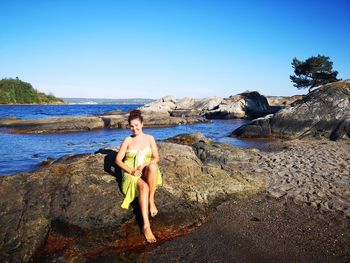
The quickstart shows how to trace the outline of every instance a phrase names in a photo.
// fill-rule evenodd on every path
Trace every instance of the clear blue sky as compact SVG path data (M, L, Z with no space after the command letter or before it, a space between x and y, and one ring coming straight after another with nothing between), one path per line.
M215 95L225 97L249 90L256 90L265 95L289 95L305 93L296 89L289 80L289 75L293 74L291 63L293 57L303 60L313 55L322 54L330 57L339 73L338 77L345 79L350 78L350 0L266 1L174 1L34 1L0 0L1 19L0 30L0 78L17 76L21 79L30 83L41 92L51 92L60 97L136 98L134 97L157 98L166 95L173 95L179 98L187 96L199 98Z

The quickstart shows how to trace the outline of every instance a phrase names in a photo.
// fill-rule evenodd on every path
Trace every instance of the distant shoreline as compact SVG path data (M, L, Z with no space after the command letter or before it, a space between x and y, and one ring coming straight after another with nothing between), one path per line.
M143 102L116 102L114 103L61 103L53 104L55 103L49 104L0 104L0 106L52 106L50 105L57 106L76 105L105 105L122 104L127 104L131 105L144 104Z

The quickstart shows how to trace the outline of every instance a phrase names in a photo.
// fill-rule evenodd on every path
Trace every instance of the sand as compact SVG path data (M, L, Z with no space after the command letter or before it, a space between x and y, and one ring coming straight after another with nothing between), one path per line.
M245 163L240 164L237 168L243 171L257 171L263 173L268 183L267 188L257 195L249 198L229 201L219 206L216 211L210 217L207 222L189 234L161 245L151 252L142 254L141 261L158 262L350 262L350 141L334 141L309 139L278 142L270 145L270 152L259 152L257 156Z
M285 142L282 150L274 152L260 152L258 157L251 162L252 166L242 165L242 169L249 171L259 171L265 174L268 184L266 192L273 197L280 198L284 196L288 198L292 198L296 203L305 203L318 209L338 212L346 217L350 217L350 141L345 141L313 140L295 140Z

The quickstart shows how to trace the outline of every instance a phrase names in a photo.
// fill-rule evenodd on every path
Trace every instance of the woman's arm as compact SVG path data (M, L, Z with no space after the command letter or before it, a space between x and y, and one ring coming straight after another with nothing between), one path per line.
M123 159L125 156L128 145L130 143L131 139L132 138L128 137L124 139L124 140L116 157L116 164L127 173L131 174L132 175L140 176L141 174L135 170L129 167L124 164Z
M160 159L159 156L158 149L154 138L151 134L150 136L150 144L152 152L152 161L151 159L150 163L158 163Z

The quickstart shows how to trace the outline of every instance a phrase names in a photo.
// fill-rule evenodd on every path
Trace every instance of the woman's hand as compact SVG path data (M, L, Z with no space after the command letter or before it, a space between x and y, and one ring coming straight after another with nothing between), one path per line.
M131 174L134 176L142 176L142 171L141 171L138 169L134 170L133 170Z
M148 164L148 163L141 165L136 169L142 172L144 169Z

